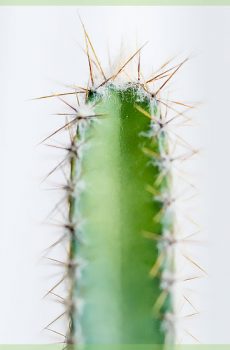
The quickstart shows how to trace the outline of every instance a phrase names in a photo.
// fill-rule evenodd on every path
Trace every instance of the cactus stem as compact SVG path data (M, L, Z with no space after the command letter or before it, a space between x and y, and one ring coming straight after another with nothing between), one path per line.
M194 233L181 237L177 237L176 205L181 196L175 194L173 176L175 165L191 158L197 152L173 130L174 122L181 118L183 125L190 120L185 114L194 107L186 103L162 97L163 92L171 80L188 59L168 68L169 60L149 79L144 80L141 70L141 53L146 43L138 49L122 64L112 74L108 74L101 64L85 26L80 18L84 32L85 48L89 70L87 87L73 86L74 91L57 93L41 97L37 99L59 98L73 113L57 113L58 116L66 116L66 123L46 137L41 143L45 143L51 138L66 130L69 137L69 144L65 146L47 144L45 145L67 152L63 160L47 175L45 179L64 166L68 166L69 175L65 177L65 183L56 189L65 191L65 196L61 202L66 201L67 220L61 225L65 232L50 248L54 248L65 240L67 244L67 260L63 262L49 257L49 260L64 267L64 275L46 294L55 296L65 307L65 312L60 315L45 328L64 337L67 348L77 344L108 343L164 344L176 342L178 319L174 297L175 286L179 283L190 281L202 276L178 276L176 260L177 246L190 241ZM68 329L66 335L48 328L66 315L68 321ZM187 255L183 255L184 259L203 274L207 273L198 263ZM134 79L127 71L127 67L137 58L137 68ZM67 296L58 295L57 290L65 282L67 286ZM183 298L194 310L187 318L198 313L187 295L183 295ZM63 99L72 96L77 97L77 106ZM117 81L123 72L129 77L127 81ZM177 145L187 150L176 154ZM99 78L95 73L94 69L101 74Z

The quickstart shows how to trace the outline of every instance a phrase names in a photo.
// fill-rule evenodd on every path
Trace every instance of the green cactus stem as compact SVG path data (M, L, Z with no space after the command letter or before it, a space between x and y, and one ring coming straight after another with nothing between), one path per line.
M67 343L77 343L77 333L86 344L164 344L167 330L164 326L164 315L172 311L172 296L166 290L162 292L162 270L173 270L173 263L164 255L163 259L160 243L164 238L164 234L172 228L173 216L170 210L170 189L171 179L169 170L165 171L161 152L166 152L168 146L159 105L155 98L148 96L142 88L135 84L127 84L121 88L109 84L100 91L89 91L87 104L96 118L84 117L76 124L76 132L73 142L77 150L80 143L86 143L80 151L70 156L70 181L75 188L74 193L69 194L69 219L72 231L69 246L69 298L73 303L69 316L70 320L70 327ZM78 311L77 300L85 302L83 309ZM79 181L84 184L84 190L80 193L78 188ZM78 278L76 271L77 267L80 271ZM84 224L79 224L83 218Z

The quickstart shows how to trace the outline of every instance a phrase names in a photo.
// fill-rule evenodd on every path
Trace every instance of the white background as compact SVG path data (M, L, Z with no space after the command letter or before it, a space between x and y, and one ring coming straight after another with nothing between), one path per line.
M48 7L0 7L0 215L1 228L0 239L0 343L41 343L57 341L58 337L41 330L58 314L58 306L50 300L41 299L51 285L52 267L41 259L44 250L54 239L49 226L42 223L52 207L55 195L43 190L44 186L39 185L42 178L58 160L50 150L35 145L58 125L63 123L49 113L62 111L63 106L59 102L39 101L28 101L33 97L65 90L65 84L82 84L87 82L88 73L86 59L78 44L83 44L83 36L78 17L80 11L98 53L105 65L109 45L112 59L119 53L121 40L131 49L148 40L148 44L144 50L144 64L148 74L173 55L191 55L191 59L171 87L179 99L190 101L202 101L197 110L193 112L197 125L188 132L188 136L195 147L201 148L201 153L193 165L194 181L200 191L196 212L203 231L202 239L206 242L204 248L196 247L196 258L207 271L208 276L192 286L197 296L199 313L187 328L201 343L230 343L229 323L230 305L230 256L229 252L230 240L229 208L230 188L230 138L229 89L230 67L230 8L223 7ZM186 333L182 342L195 342Z

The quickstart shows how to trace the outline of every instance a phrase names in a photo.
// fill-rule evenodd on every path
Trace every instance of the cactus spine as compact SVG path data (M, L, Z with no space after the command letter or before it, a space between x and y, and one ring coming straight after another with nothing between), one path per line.
M65 266L65 274L63 279L67 280L66 313L69 323L65 341L68 346L80 344L162 344L175 342L173 319L174 313L174 302L171 290L175 271L174 246L175 240L174 233L175 219L173 209L174 198L172 193L171 158L167 126L178 114L169 120L166 115L165 103L161 104L160 92L184 62L172 68L163 71L147 82L140 82L139 65L138 63L138 80L116 84L116 78L123 69L140 51L136 52L116 74L106 78L93 49L97 67L103 74L103 81L96 89L92 71L92 62L87 50L92 86L78 91L53 96L73 94L83 97L76 107L65 102L72 109L71 118L61 129L67 129L70 136L70 144L65 148L68 152L69 178L66 188L68 207L68 219L64 226L68 241L68 256ZM166 79L155 92L150 92L147 83L160 79ZM93 47L86 34L87 45Z
M79 245L78 254L88 263L79 282L78 293L85 301L85 309L81 318L82 331L85 339L91 343L134 343L151 344L164 342L164 332L161 326L160 314L154 316L154 304L159 298L162 292L160 285L160 270L163 265L158 265L159 254L158 247L158 238L162 238L164 234L172 225L172 221L167 212L169 208L163 202L163 196L170 197L170 174L162 175L161 165L156 162L161 161L161 150L167 147L164 133L156 122L151 119L152 114L160 122L160 114L158 104L154 98L149 98L138 85L129 84L119 89L112 85L107 85L102 93L92 92L89 96L89 103L94 100L96 113L105 115L103 120L92 125L88 130L89 148L84 154L82 168L84 174L85 190L81 197L79 205L79 211L86 220L83 230L83 235L87 240L89 244ZM172 305L168 295L158 311L163 313L171 310ZM157 240L146 239L147 231L150 235L157 235Z

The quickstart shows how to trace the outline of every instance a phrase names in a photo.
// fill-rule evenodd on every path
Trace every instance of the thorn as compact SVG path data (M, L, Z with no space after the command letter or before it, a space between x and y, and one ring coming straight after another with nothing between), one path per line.
M66 235L62 235L61 238L59 238L56 242L52 243L49 247L44 250L44 253L48 252L50 250L55 247L60 243L63 242L64 238L66 238Z
M201 344L201 342L193 335L185 329L184 330L185 334L186 333L191 337L198 343Z
M106 78L105 74L103 70L100 62L93 46L89 36L81 19L80 20L82 25L87 39L92 51L94 56L99 68L99 70L101 73L104 79L106 80Z
M64 275L61 280L56 283L44 296L43 298L45 298L52 292L64 281L67 276L68 275Z
M194 306L189 299L189 298L184 295L183 296L183 297L187 302L194 310L195 312L199 312L198 311Z
M183 278L183 282L185 282L197 279L202 278L204 277L202 276L196 276L192 277L188 277L184 279Z
M147 185L146 187L146 191L150 193L154 196L158 196L159 194L155 189L155 188L150 185Z
M199 315L199 312L197 312L195 313L189 314L184 316L184 318L189 318Z
M168 100L168 102L179 105L185 107L189 109L193 109L194 107L194 106L186 104L182 102L178 101Z
M166 299L168 295L168 292L164 290L160 293L160 294L155 303L153 309L154 313L158 314L164 304Z
M84 93L84 91L76 91L74 92L59 93L55 93L50 95L41 96L36 98L32 98L31 101L36 100L45 99L50 98L63 96L70 95L74 95L80 93Z
M51 258L49 257L45 257L46 259L57 263L61 265L65 265L65 263L56 259Z
M96 114L85 116L77 115L79 116L77 116L69 122L64 125L56 130L51 134L40 142L39 142L38 146L39 145L43 143L61 131L72 126L79 121L82 120L92 119L100 117L104 117L108 114L102 113L100 114Z
M140 82L140 77L141 73L140 75L141 69L141 52L139 52L138 57L138 82Z
M189 257L183 254L182 254L186 260L187 259L190 263L191 261L192 265L196 266L198 269L207 275L208 275L206 271L197 263L192 259Z
M164 253L161 253L158 257L156 261L151 269L149 273L152 278L155 278L157 275L163 263L164 259Z
M152 120L152 116L149 114L151 113L149 113L140 106L136 104L134 104L134 107L140 112L147 117Z
M44 330L46 330L52 332L65 338L67 337L63 334L59 332L49 328L45 327Z
M48 328L53 324L56 322L66 314L66 312L65 310L62 314L57 317L45 327L44 326L44 330Z
M130 58L126 61L118 71L113 77L112 79L114 80L121 72L132 59L138 54L139 54L142 49L146 46L147 42L145 42Z
M162 239L162 235L154 233L147 231L143 231L142 233L145 238L150 239L156 241L160 241Z
M78 118L79 117L75 117L74 119L67 123L63 126L54 131L54 132L40 142L39 145L43 143L48 140L48 139L52 137L69 126L70 126L76 122Z
M116 73L108 78L97 87L98 88L104 85L109 81L112 79L113 80L117 79L116 78L122 71L131 60L140 52L147 43L147 42L145 43L125 62L117 72L118 73Z
M79 17L79 18L83 28L85 38L86 52L88 61L90 76L92 86L94 86L93 70L92 67L91 58L89 52L89 45L87 35L87 31L86 33L85 27L82 20L80 16Z
M142 147L142 151L145 152L143 153L150 157L152 157L158 159L160 162L161 158L160 154L158 154L152 150L148 148L144 147L143 149Z
M78 113L78 110L74 107L71 105L66 101L60 97L59 98L60 102L61 101L70 108L76 113Z
M63 301L65 301L65 299L61 296L53 292L49 293L57 297L58 298L59 298Z
M41 184L46 180L47 180L49 176L50 176L66 162L68 158L68 156L66 156L62 161L58 163L58 165L53 168L46 176L44 179L43 177L43 179L40 184Z
M171 71L179 66L180 65L176 65L162 72L157 75L156 75L145 82L145 84L151 83L153 81L157 79L162 78L162 76Z
M187 58L180 64L179 65L173 72L169 77L160 87L155 94L156 97L158 94L162 89L169 81L182 66L187 60L188 62L188 58Z

